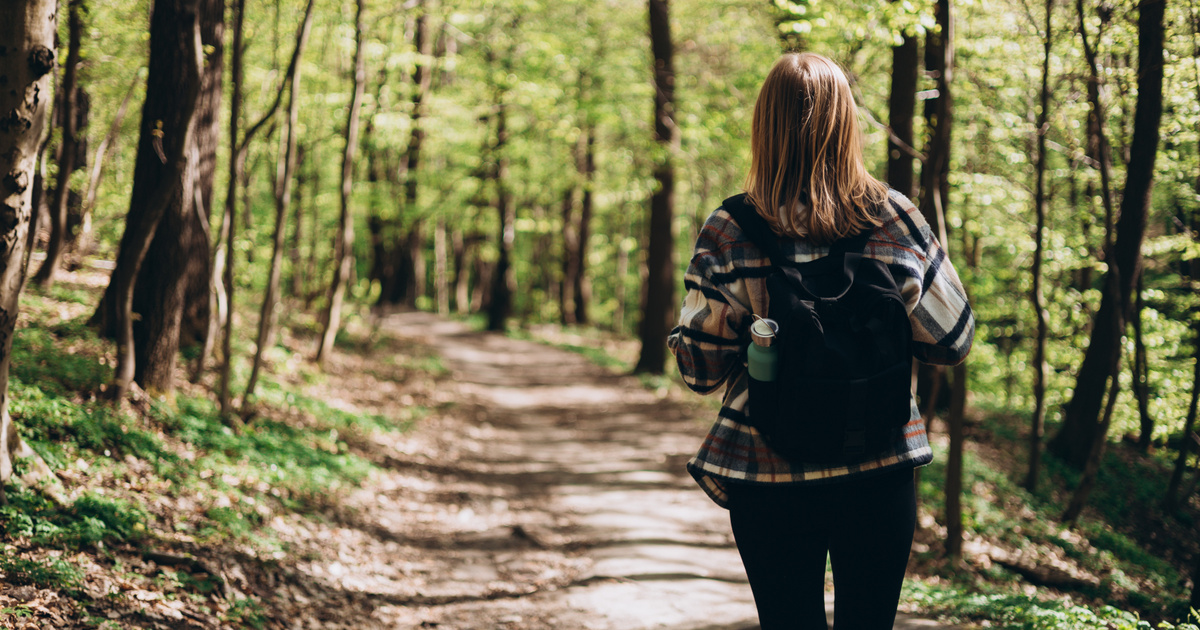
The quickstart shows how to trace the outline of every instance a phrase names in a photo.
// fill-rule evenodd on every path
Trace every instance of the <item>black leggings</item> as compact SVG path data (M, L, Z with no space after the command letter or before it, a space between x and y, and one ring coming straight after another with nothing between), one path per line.
M835 593L835 628L841 630L890 630L893 625L916 522L916 503L912 469L855 480L818 485L739 485L730 488L730 514L733 532L753 592L763 630L797 630L826 629L824 586L827 553L832 567Z

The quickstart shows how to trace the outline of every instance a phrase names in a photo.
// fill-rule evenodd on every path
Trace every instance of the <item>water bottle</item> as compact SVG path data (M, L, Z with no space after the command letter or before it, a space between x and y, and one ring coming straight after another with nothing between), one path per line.
M778 354L778 349L775 344L779 327L774 320L762 318L755 321L751 327L751 337L752 341L747 350L747 358L748 370L750 377L761 382L770 382L775 380L777 374Z

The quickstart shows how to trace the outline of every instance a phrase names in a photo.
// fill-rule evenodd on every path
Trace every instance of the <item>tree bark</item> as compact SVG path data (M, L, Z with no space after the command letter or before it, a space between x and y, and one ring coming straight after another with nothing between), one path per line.
M889 124L893 138L889 138L888 148L887 181L891 187L908 197L916 197L913 157L909 152L914 142L914 130L913 125L919 69L918 42L916 36L905 32L901 44L892 48L893 63L891 89L889 99ZM897 141L906 143L902 148Z
M492 179L496 189L495 208L499 222L497 238L498 256L491 277L491 291L488 306L488 331L504 331L510 313L515 280L511 265L511 255L515 238L515 210L511 193L508 188L509 162L507 155L507 107L504 89L497 87L495 93L496 118L497 122L496 139L493 149Z
M243 408L247 405L254 393L262 366L265 350L274 345L275 305L279 298L286 231L286 220L291 200L293 179L297 158L297 139L299 120L299 103L298 96L301 80L300 62L310 34L315 0L308 0L293 54L292 74L289 78L288 113L282 150L278 160L275 188L275 221L273 239L273 250L267 284L260 313L256 350L253 358L251 374L243 398Z
M947 536L945 544L945 552L948 557L956 559L961 558L963 537L962 503L963 475L963 453L965 410L968 387L968 371L965 361L954 367L950 408L947 417L947 427L949 439L949 448L946 471L946 492L945 501Z
M101 310L105 308L105 301L114 308L117 338L117 366L111 393L115 400L123 398L135 377L135 360L133 309L136 280L159 225L166 215L169 222L182 221L185 210L191 206L185 198L190 189L186 180L192 149L193 118L200 90L203 56L199 25L197 0L156 0L150 26L150 61L129 213L116 264ZM178 324L180 302L161 304L164 329L149 329L151 334L171 335L169 326ZM153 267L165 267L180 262L155 260ZM161 359L173 364L173 354ZM167 297L182 299L177 292Z
M951 141L952 99L949 90L950 76L953 65L953 20L949 17L950 7L948 0L939 0L936 4L938 30L931 30L926 32L925 63L927 73L935 79L938 93L936 97L924 101L924 113L929 135L928 147L921 175L920 211L942 245L947 245L947 229L945 223L945 207L948 203L948 181Z
M1187 468L1188 458L1193 449L1193 432L1196 424L1198 403L1200 399L1200 325L1193 326L1194 366L1191 395L1183 431L1181 437L1179 451L1166 494L1165 503L1167 511L1172 513L1176 511L1180 504L1180 498L1179 491Z
M591 285L588 275L587 258L594 204L595 160L595 129L588 123L583 131L582 159L580 163L580 175L582 182L582 190L578 230L577 231L578 242L575 250L576 260L572 294L574 311L574 323L585 325L590 322L588 309L591 298Z
M1038 483L1045 415L1045 398L1048 375L1046 348L1048 332L1048 318L1042 286L1042 270L1044 255L1046 216L1046 200L1045 179L1047 154L1046 143L1049 122L1049 73L1053 41L1052 26L1053 0L1046 0L1043 45L1042 80L1040 94L1040 109L1036 118L1037 156L1036 161L1035 206L1036 224L1034 237L1035 249L1032 270L1031 305L1036 317L1036 336L1033 356L1034 378L1033 391L1034 403L1029 440L1029 465L1023 487L1032 492Z
M454 290L454 304L455 312L460 315L465 315L469 312L470 304L469 277L470 273L467 264L467 248L462 230L457 228L453 231L452 238L454 276L453 284Z
M447 233L446 221L444 216L439 216L436 223L434 236L435 264L434 271L437 314L445 316L450 314L449 288L448 284Z
M1119 355L1123 327L1113 327L1112 322L1124 322L1127 318L1141 265L1141 247L1148 217L1162 110L1163 52L1163 17L1165 0L1144 0L1140 6L1138 21L1139 76L1133 143L1120 215L1116 223L1116 240L1108 257L1110 274L1117 274L1118 283L1107 282L1100 308L1096 315L1090 342L1078 375L1072 398L1065 411L1063 425L1049 445L1050 449L1077 469L1084 467L1096 441L1106 439L1106 428L1098 417L1113 355Z
M180 345L187 346L211 347L211 338L217 331L213 321L214 287L212 279L213 267L213 242L210 226L214 201L214 189L217 166L217 154L221 136L220 119L224 65L225 0L199 0L201 36L206 55L195 127L195 142L198 152L197 180L192 198L196 210L187 215L185 238L181 243L187 250L187 258L183 273L185 307L180 328ZM202 352L193 370L202 369L206 353Z
M1189 608L1193 610L1200 610L1200 553L1198 553L1193 560L1194 566L1192 574L1193 588L1189 601Z
M202 49L213 53L204 62L188 150L189 170L159 223L145 257L155 263L140 266L133 296L135 360L135 381L148 391L164 394L172 393L178 351L181 345L204 345L208 334L211 303L211 240L208 219L219 132L218 125L223 58L224 0L200 0L197 4ZM192 367L194 373L201 369L202 365Z
M69 239L68 228L68 202L70 187L70 177L78 168L76 157L79 153L80 131L78 124L79 87L78 82L78 71L80 63L80 51L83 29L83 0L70 0L68 10L68 53L63 69L61 85L57 87L59 107L55 114L61 122L62 136L59 148L58 174L53 196L48 207L50 234L45 259L33 279L39 286L47 287L53 284L57 270L62 265L62 257Z
M937 2L935 7L939 29L926 31L924 58L926 71L936 82L938 96L924 101L924 116L928 134L928 139L921 173L919 209L939 242L944 246L949 246L945 221L945 208L949 200L948 180L951 144L952 102L949 85L952 63L953 21L948 18L950 7L948 2ZM924 416L931 424L934 411L945 407L942 392L953 395L946 382L946 371L939 365L918 364L917 395L926 402Z
M332 351L334 340L338 331L346 286L349 282L353 264L354 228L350 205L353 184L354 162L357 149L361 108L365 90L364 25L365 0L356 0L355 29L356 44L354 58L353 94L348 115L340 194L341 211L336 243L335 270L328 294L329 298L325 311L325 326L315 360L320 367Z
M674 117L674 93L673 44L671 38L669 14L669 0L648 0L649 28L654 65L655 105L655 140L662 152L654 172L657 187L651 199L647 253L647 275L644 290L644 306L639 332L641 350L634 372L660 374L664 371L666 358L666 337L674 321L674 287L675 271L673 266L674 156L679 147L680 137Z
M561 209L563 251L562 256L562 280L559 294L560 320L562 324L570 325L575 323L575 302L574 293L576 284L575 279L579 274L579 260L578 256L579 238L574 216L574 205L576 184L566 188L563 194Z
M1111 361L1108 365L1109 375L1108 398L1100 422L1099 438L1093 441L1084 463L1083 473L1068 505L1061 518L1065 523L1073 523L1081 513L1095 484L1107 442L1104 438L1111 423L1113 413L1120 389L1119 371L1121 355L1119 349L1107 358ZM1125 321L1120 312L1112 319L1110 335L1119 338L1124 328ZM1119 272L1110 272L1107 277L1108 286L1107 290L1114 292L1118 291L1119 279Z
M290 274L289 291L290 296L294 298L301 297L304 293L304 277L301 251L302 247L304 220L304 186L306 182L305 172L305 146L301 143L297 148L295 196L292 240L288 252Z
M431 62L434 40L430 33L428 11L422 0L417 8L414 37L417 57L412 79L413 85L410 119L410 137L404 159L404 212L409 216L409 224L403 244L405 261L405 276L404 303L415 308L418 298L426 294L426 269L423 251L424 237L424 226L417 207L421 153L425 133L422 126L423 102L430 88L432 75Z
M228 423L234 417L230 387L232 356L232 334L234 303L234 243L236 235L237 185L240 179L245 157L242 147L246 139L239 140L239 129L242 100L245 0L235 0L233 11L234 26L231 65L231 83L229 133L229 157L224 217L222 223L223 262L222 267L225 310L225 317L223 322L222 353L218 394L221 416Z
M1148 356L1144 341L1142 313L1144 309L1144 279L1145 275L1144 270L1140 273L1135 292L1132 316L1132 322L1134 331L1135 353L1131 377L1139 413L1140 428L1138 446L1141 451L1148 452L1152 441L1155 424L1149 410L1149 379Z
M0 90L0 111L7 113L0 120L0 502L4 502L3 485L13 474L13 457L22 450L23 444L16 426L10 417L8 384L13 340L19 305L19 296L24 284L32 242L30 229L34 212L32 194L49 102L47 98L55 62L55 34L57 27L57 3L50 0L0 3L0 42L4 42L6 54L0 55L0 77L5 77L7 90Z

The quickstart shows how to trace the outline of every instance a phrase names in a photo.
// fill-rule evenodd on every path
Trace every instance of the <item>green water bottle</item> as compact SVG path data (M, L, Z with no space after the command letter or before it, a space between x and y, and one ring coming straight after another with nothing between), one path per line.
M774 320L762 318L755 321L751 327L751 337L752 341L747 350L747 363L750 377L761 382L770 382L775 380L777 374L778 354L778 349L775 343L777 339L778 325Z

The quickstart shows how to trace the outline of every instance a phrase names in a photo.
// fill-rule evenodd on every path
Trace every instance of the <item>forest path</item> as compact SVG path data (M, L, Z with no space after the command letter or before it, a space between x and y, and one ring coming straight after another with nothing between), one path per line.
M373 532L374 543L354 551L376 559L375 568L361 564L341 577L327 567L323 574L367 596L359 602L382 627L430 627L443 629L748 630L758 627L752 597L729 528L727 512L705 498L683 468L703 434L693 410L658 398L632 378L612 373L569 351L471 330L466 325L416 311L386 315L378 323L388 333L431 348L452 375L439 384L438 399L449 403L414 429L413 441L382 462L394 472L395 498L376 489L358 500L357 530ZM904 618L895 627L905 629L940 627L930 621Z

